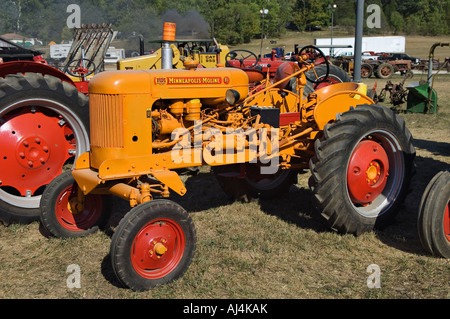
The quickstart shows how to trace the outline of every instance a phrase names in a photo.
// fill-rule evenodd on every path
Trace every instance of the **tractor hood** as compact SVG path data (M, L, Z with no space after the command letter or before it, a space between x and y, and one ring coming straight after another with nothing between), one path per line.
M153 99L186 99L193 98L202 99L209 104L214 104L223 101L227 90L232 89L238 91L242 100L247 97L249 88L248 86L249 82L247 74L242 70L235 68L196 68L195 69L145 70L108 71L98 74L90 81L89 90L89 94L118 94L122 95L133 94L150 94Z

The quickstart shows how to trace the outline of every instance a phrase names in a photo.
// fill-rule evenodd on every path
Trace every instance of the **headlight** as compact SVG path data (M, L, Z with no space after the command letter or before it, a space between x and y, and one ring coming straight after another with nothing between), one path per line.
M240 95L238 91L232 89L228 89L226 92L226 99L227 103L231 105L235 105L240 99Z

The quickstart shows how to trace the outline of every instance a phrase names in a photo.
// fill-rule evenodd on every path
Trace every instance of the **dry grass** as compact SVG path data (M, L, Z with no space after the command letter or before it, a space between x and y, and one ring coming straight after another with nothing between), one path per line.
M69 299L146 298L173 298L206 299L253 298L262 299L333 298L407 299L450 298L449 268L450 261L427 255L421 247L416 228L417 210L423 190L434 174L450 165L450 95L448 91L449 75L438 76L435 85L440 101L440 112L435 115L413 114L400 114L405 120L414 137L417 150L417 172L413 181L413 188L398 216L396 223L383 231L367 233L359 237L348 235L343 236L329 231L323 226L320 216L312 209L310 192L307 183L309 174L299 175L299 181L282 198L268 201L254 201L249 203L229 202L206 166L199 175L186 180L188 192L184 197L173 196L191 215L196 226L198 238L197 249L193 262L185 275L177 281L147 292L135 293L119 286L112 272L109 258L110 232L100 232L85 238L64 240L48 239L41 235L38 223L27 225L0 226L0 298L65 298ZM81 269L81 289L69 289L66 284L67 277L66 268L71 264L78 264ZM366 286L367 266L377 264L381 270L381 289L371 289ZM116 216L128 211L127 204L114 198ZM394 76L392 82L400 82L400 76ZM378 89L386 82L378 80ZM370 87L375 80L366 81ZM421 75L417 75L411 80L418 80Z

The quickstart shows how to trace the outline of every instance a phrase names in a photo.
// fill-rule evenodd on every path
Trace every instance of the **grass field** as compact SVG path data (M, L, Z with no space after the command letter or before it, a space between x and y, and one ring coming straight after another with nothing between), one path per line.
M424 252L419 241L416 221L419 202L426 185L437 172L450 167L450 75L438 75L435 81L440 106L438 114L399 114L406 122L415 139L417 170L412 182L412 189L399 213L395 223L382 231L366 233L358 237L331 232L323 224L320 216L313 210L308 182L309 173L298 176L298 182L280 199L245 203L228 201L207 166L196 176L185 179L188 192L184 197L175 196L171 199L181 204L191 215L197 230L197 250L192 264L184 276L176 281L146 292L136 293L120 286L113 274L109 256L110 236L119 217L129 209L127 203L115 198L115 209L109 231L96 233L85 238L63 240L45 237L41 234L39 224L0 226L0 298L75 298L125 298L154 298L223 299L234 298L281 299L370 298L407 299L450 298L450 260L432 257ZM68 288L66 281L70 274L66 272L68 265L79 265L81 273L81 288ZM374 264L379 266L381 288L369 288L366 281L371 274L366 268ZM376 80L379 89L383 88L387 80ZM426 76L416 74L410 81L417 81ZM375 78L365 81L370 89L374 84ZM403 79L397 74L391 81L398 83ZM437 39L428 39L430 43Z

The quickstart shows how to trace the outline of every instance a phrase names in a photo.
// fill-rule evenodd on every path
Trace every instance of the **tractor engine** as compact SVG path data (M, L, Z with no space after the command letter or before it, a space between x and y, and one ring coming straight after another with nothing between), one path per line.
M117 71L105 72L98 75L90 82L90 115L91 147L90 166L95 169L99 169L106 160L147 156L158 152L174 145L170 135L176 128L191 128L196 120L204 120L208 116L218 120L222 109L226 120L241 118L225 110L229 106L225 99L228 90L232 89L240 102L248 96L248 78L245 72L239 69L231 68L204 69L200 68L186 69Z

